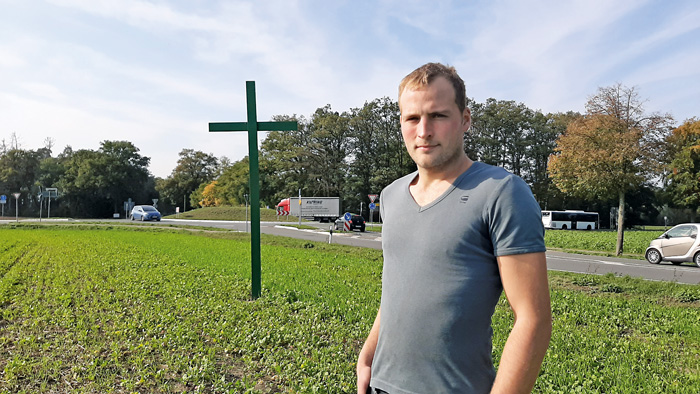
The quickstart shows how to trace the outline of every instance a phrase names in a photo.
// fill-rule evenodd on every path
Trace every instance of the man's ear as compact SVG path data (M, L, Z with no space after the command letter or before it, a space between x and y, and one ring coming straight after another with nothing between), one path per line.
M465 107L463 114L462 124L465 127L464 132L466 132L470 129L471 125L471 112L469 108Z

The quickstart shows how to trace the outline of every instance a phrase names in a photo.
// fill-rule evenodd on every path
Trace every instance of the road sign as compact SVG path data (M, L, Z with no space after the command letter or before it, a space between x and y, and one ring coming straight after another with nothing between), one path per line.
M373 202L369 204L370 211L371 210L377 209L376 208L376 204Z
M347 211L344 215L344 220L346 221L350 221L352 217L352 215L348 212Z
M0 195L0 204L6 204L7 200L7 196L5 195Z
M374 203L378 196L377 194L369 194L368 196L371 202Z

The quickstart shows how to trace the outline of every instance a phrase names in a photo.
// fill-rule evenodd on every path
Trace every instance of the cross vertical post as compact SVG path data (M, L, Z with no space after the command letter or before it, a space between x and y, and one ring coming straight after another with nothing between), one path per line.
M297 122L257 122L255 87L255 81L246 81L247 122L209 123L209 132L248 131L249 159L249 176L251 223L251 292L253 300L259 298L261 294L261 261L260 238L260 192L258 146L257 147L258 131L287 131L296 130L298 126Z
M251 232L251 270L252 298L258 298L261 294L261 260L260 237L260 207L259 184L259 162L257 142L258 138L257 127L257 119L255 89L255 85L254 81L246 81L247 123L249 154L249 183L251 203L251 221L252 225Z

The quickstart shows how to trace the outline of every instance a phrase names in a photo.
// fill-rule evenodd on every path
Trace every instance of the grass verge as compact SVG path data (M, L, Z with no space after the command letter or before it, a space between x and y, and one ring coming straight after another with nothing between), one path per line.
M182 219L205 220L223 220L242 221L246 220L246 207L239 207L225 206L223 207L210 207L200 208L174 215L170 215L166 217L171 219L176 218ZM297 216L278 216L275 209L260 208L260 221L288 221L292 223L299 220ZM250 220L250 208L248 208L247 218Z

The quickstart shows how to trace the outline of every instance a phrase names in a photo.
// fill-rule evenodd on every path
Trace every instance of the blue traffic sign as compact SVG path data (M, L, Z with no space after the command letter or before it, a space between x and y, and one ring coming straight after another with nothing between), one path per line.
M373 202L369 204L369 209L372 210L376 209L376 204Z
M350 221L352 217L352 215L348 212L347 211L344 215L344 219L347 221Z
M5 201L7 200L7 196L5 195L0 195L0 201Z

